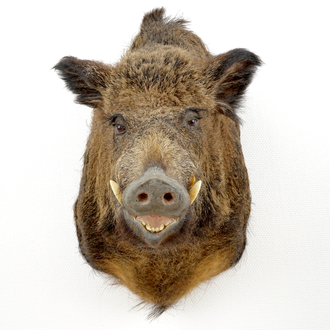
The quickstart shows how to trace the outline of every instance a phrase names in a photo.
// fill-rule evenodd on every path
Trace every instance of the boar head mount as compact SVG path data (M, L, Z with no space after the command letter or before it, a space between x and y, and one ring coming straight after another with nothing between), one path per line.
M144 16L139 33L119 62L113 65L65 56L55 67L69 90L75 94L77 102L94 108L90 135L84 156L84 163L79 194L74 209L75 222L81 253L94 269L110 275L141 298L143 302L153 304L151 315L158 316L199 284L235 265L243 253L246 243L246 230L251 201L248 176L241 148L239 120L237 111L245 91L261 61L258 56L245 49L237 49L215 56L208 51L200 38L186 28L187 20L166 18L163 8L153 10Z

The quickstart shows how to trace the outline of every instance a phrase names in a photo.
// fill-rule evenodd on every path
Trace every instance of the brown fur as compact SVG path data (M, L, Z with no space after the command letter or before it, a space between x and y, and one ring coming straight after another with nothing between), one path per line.
M85 61L70 57L64 58L55 66L71 91L77 95L77 101L94 108L93 120L84 158L84 166L79 195L75 205L75 219L81 252L92 267L115 277L144 301L153 304L155 316L160 314L199 284L234 265L240 258L246 243L246 229L251 203L248 178L240 143L239 123L236 111L245 90L251 81L256 68L261 62L257 56L245 49L237 49L218 56L212 56L198 36L185 29L186 21L181 19L171 20L164 17L164 9L157 9L145 15L139 33L122 59L114 66L92 61ZM111 191L109 183L110 178L119 183L122 190L139 177L151 165L162 167L168 176L174 178L189 190L191 174L203 182L200 194L190 208L185 218L185 224L179 232L156 248L149 246L139 239L126 225L122 213L122 207ZM188 117L195 113L198 118L198 127L192 129L185 124ZM117 124L127 127L124 135L116 133Z

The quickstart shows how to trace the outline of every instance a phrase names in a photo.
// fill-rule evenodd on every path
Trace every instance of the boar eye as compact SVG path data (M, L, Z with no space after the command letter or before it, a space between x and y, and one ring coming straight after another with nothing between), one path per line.
M198 119L191 119L187 122L189 126L193 126L192 127L197 125Z
M126 130L125 126L124 126L120 124L115 124L115 126L114 124L116 131L118 134L122 134L126 132Z

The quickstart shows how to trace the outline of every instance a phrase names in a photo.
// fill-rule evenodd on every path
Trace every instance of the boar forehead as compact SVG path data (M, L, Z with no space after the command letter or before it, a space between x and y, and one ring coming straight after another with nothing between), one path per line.
M176 49L169 47L164 51L154 47L155 48L139 50L124 57L114 68L111 81L108 88L108 96L105 101L106 112L118 111L122 109L138 111L139 110L153 111L153 115L164 113L167 108L169 112L180 112L187 107L200 107L208 109L213 108L214 102L210 94L204 81L202 65L202 60L191 56L187 51Z

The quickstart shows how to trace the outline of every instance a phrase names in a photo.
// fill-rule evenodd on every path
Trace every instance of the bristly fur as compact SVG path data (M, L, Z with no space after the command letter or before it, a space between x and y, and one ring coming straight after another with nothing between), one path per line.
M180 25L184 27L189 21L186 20L182 18L175 19L171 19L167 17L165 17L165 10L162 6L162 8L155 9L146 14L145 15L142 21L141 27L141 31L146 31L147 33L149 28L150 30L150 25L156 22L160 22L162 26L170 24L176 25Z
M132 308L140 310L145 309L150 310L147 317L148 320L152 321L162 315L169 307L173 308L173 304L172 306L163 306L151 305L148 303L144 301L142 301Z
M146 14L142 21L140 32L133 42L129 50L130 51L135 51L144 47L149 47L155 44L166 46L167 45L175 46L193 53L197 56L205 57L210 55L204 44L200 38L185 27L189 22L181 18L173 19L165 17L165 11L164 7L159 9L156 9Z
M74 210L76 226L80 249L87 262L95 269L112 276L140 297L143 303L152 305L151 319L157 317L201 283L217 275L236 264L244 251L246 243L246 231L251 201L248 176L241 147L239 121L237 110L257 68L262 63L258 56L245 49L238 48L217 56L212 55L199 37L187 29L187 21L181 18L173 19L165 17L165 10L161 8L147 13L142 20L140 31L123 57L113 66L94 61L82 60L72 57L64 57L55 67L71 92L77 95L77 102L94 108L91 130L84 157L84 165L79 193ZM126 223L122 206L111 191L109 180L115 180L123 192L130 183L141 177L150 166L157 166L186 190L190 189L192 175L202 182L200 193L183 218L184 225L156 247L147 245ZM187 123L187 113L194 119L196 126L190 127ZM118 125L125 128L125 132L119 135L116 129Z

